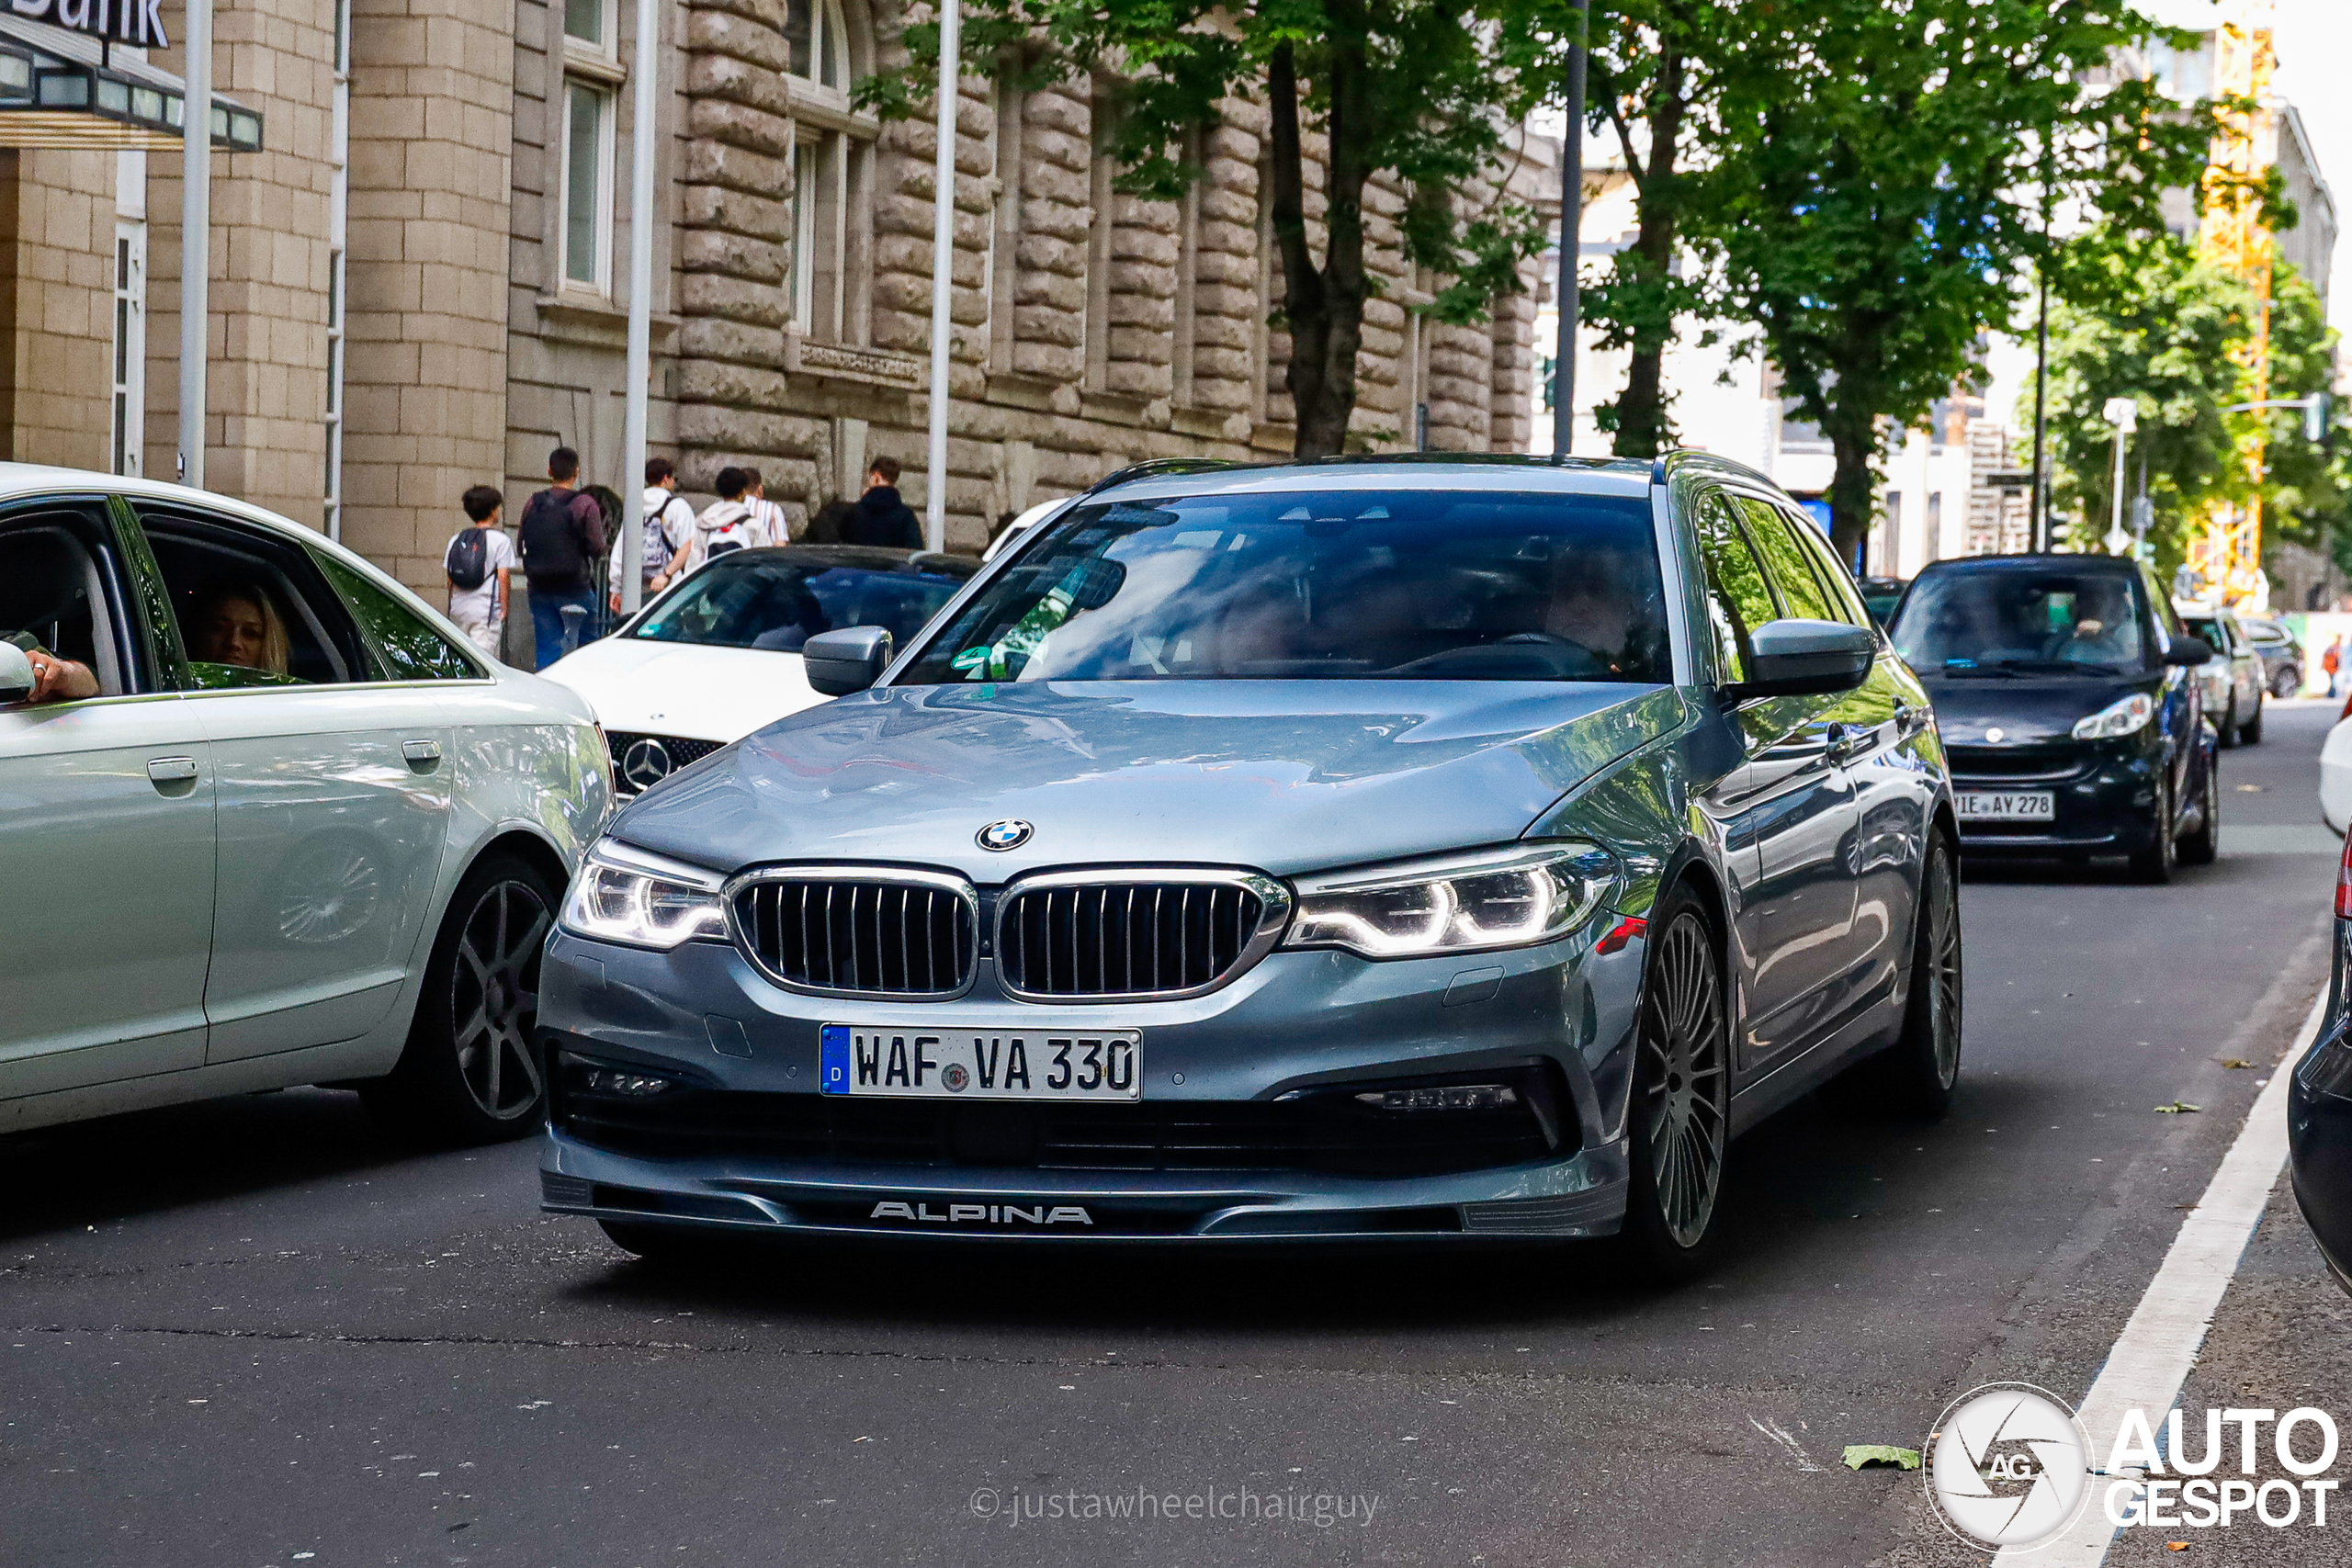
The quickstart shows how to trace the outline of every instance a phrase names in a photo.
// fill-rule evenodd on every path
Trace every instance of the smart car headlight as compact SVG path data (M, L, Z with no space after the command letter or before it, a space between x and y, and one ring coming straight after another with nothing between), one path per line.
M2133 733L2146 726L2152 719L2155 710L2154 702L2147 694L2135 693L2076 722L2071 732L2075 739L2094 739L2117 738Z
M1297 883L1297 908L1283 942L1286 947L1339 947L1374 959L1523 946L1551 941L1578 928L1608 897L1616 880L1615 862L1604 848L1581 840L1565 840L1306 878Z
M695 938L726 939L727 933L721 876L606 840L593 847L567 896L560 922L566 930L592 939L669 951Z

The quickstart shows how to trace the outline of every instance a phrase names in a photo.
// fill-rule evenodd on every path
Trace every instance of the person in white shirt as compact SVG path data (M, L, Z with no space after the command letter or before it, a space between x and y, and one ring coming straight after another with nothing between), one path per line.
M677 494L675 466L667 458L653 456L645 464L644 515L645 523L640 566L643 600L651 600L658 583L666 583L665 567L685 545L695 525L695 513L689 502ZM616 548L610 553L610 608L616 614L622 609L622 551Z
M779 547L789 542L790 531L789 518L780 504L765 498L763 479L758 468L746 467L747 484L745 499L752 510L755 531L762 536L761 544Z
M481 652L492 658L498 657L505 615L510 602L510 575L519 562L514 544L502 528L503 495L496 488L483 485L469 488L460 500L469 524L454 535L445 551L445 570L449 581L448 615Z
M766 544L747 496L750 477L743 468L729 467L720 470L715 481L719 499L696 518L685 542L650 587L656 593L679 578L691 573L714 557Z

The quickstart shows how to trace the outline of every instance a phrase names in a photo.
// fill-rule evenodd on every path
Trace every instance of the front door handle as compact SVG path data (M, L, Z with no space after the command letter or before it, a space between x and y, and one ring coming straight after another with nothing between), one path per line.
M441 760L442 750L438 742L428 739L413 739L402 742L403 757L413 768L420 772L430 772Z
M1848 761L1854 748L1854 741L1859 739L1860 731L1840 722L1832 722L1826 727L1826 758L1832 764L1841 764Z
M147 765L148 777L159 788L190 783L198 777L198 761L188 756L173 756L152 759Z

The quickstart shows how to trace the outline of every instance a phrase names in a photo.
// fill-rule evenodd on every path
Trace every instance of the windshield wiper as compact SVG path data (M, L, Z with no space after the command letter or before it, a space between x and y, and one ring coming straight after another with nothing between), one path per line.
M1935 672L1945 678L1996 677L2014 679L2022 678L2019 671L2007 667L2006 662L1988 666L1968 663L1947 662Z
M1997 661L1997 667L2005 670L2030 671L2038 672L2068 673L2079 672L2110 674L2121 674L2120 667L2106 661L2005 659Z

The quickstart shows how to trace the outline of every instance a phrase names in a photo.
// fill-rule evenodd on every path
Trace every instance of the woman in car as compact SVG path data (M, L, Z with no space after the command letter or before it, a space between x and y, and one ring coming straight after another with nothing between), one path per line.
M234 581L214 585L201 595L189 625L191 660L283 677L288 676L289 643L285 626L266 591L252 582Z

